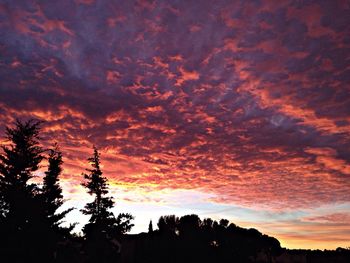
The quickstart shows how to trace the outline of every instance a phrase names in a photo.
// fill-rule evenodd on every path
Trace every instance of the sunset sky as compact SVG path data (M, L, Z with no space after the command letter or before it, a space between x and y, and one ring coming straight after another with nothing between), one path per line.
M136 216L133 233L146 231L151 218L155 224L160 215L172 214L181 215L195 213L201 217L226 218L242 227L253 227L280 240L282 246L290 248L310 248L331 249L350 246L350 1L325 0L251 1L226 0L130 1L85 0L39 1L0 0L0 135L3 141L5 125L11 125L16 118L23 120L34 118L46 121L42 126L42 143L45 148L58 141L64 156L64 172L61 179L67 206L78 207L67 218L68 222L80 222L78 229L88 220L79 211L90 198L80 183L94 144L101 151L104 175L109 178L111 192L116 202L114 213L129 212Z

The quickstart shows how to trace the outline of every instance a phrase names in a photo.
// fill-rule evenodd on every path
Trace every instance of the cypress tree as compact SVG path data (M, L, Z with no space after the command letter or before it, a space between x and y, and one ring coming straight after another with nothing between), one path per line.
M152 220L150 220L148 229L148 233L153 233L153 227Z

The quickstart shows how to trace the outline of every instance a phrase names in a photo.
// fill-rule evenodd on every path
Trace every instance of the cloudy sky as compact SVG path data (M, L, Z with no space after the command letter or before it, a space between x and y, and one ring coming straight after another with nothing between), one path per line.
M279 1L198 0L174 1L110 1L94 0L34 1L0 0L0 136L4 137L4 127L17 119L34 118L47 121L42 125L42 141L45 148L57 141L63 150L65 164L62 179L67 205L82 208L89 198L80 183L94 144L100 149L104 173L109 179L116 203L115 212L130 212L136 216L134 232L146 231L149 220L157 221L159 215L196 213L201 217L226 218L241 226L256 228L279 239L283 246L294 248L331 248L350 246L350 2L346 0L305 1L301 0ZM68 221L87 221L77 209L68 217Z

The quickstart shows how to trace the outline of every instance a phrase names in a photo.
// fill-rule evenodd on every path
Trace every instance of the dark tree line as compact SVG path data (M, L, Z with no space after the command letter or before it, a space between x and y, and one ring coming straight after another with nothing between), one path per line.
M158 225L158 230L153 232L153 236L156 247L163 246L161 254L154 248L147 249L150 253L151 262L234 262L256 262L259 256L268 259L278 255L281 251L280 243L277 239L262 234L255 229L245 229L239 227L225 219L217 221L207 218L201 220L198 215L186 215L179 218L173 215L159 217ZM170 244L162 240L171 240ZM142 258L139 262L146 262ZM176 252L181 250L181 254ZM146 253L137 253L141 255Z
M62 155L57 144L51 149L46 150L41 147L39 142L40 122L32 120L25 122L17 121L14 128L6 127L6 134L7 144L3 145L0 158L0 262L57 262L57 252L61 244L67 244L75 236L71 234L74 225L65 228L61 225L66 215L74 209L72 208L63 211L59 211L64 202L59 178L62 172L62 166L63 162ZM80 249L87 262L94 262L98 258L103 260L105 253L90 247L100 243L106 247L114 237L125 233L131 229L133 216L129 214L119 214L116 218L110 210L114 205L112 198L106 196L108 192L108 183L107 178L102 176L99 154L95 147L93 156L87 159L92 167L84 175L85 181L82 185L86 187L89 193L95 197L94 201L86 205L82 212L90 217L89 223L83 228L84 235L83 239L84 247ZM48 165L41 185L33 182L34 175L39 169L43 159L47 159Z

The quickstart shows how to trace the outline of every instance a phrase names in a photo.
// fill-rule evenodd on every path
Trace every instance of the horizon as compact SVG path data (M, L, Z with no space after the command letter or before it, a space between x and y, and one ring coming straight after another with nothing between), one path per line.
M284 248L333 249L350 246L350 15L350 1L260 1L198 1L126 1L80 0L59 2L17 1L0 2L0 78L0 144L4 144L5 126L11 126L16 119L26 120L31 118L42 120L41 145L47 149L57 141L63 154L63 172L60 179L66 201L63 208L78 207L66 217L67 222L79 221L78 231L88 219L80 211L90 198L80 183L94 145L100 150L103 174L109 179L110 193L115 199L114 213L129 212L136 217L131 233L146 232L151 219L155 229L159 216L197 214L200 218L227 219L240 227L253 228L278 239ZM43 176L44 163L36 181Z

